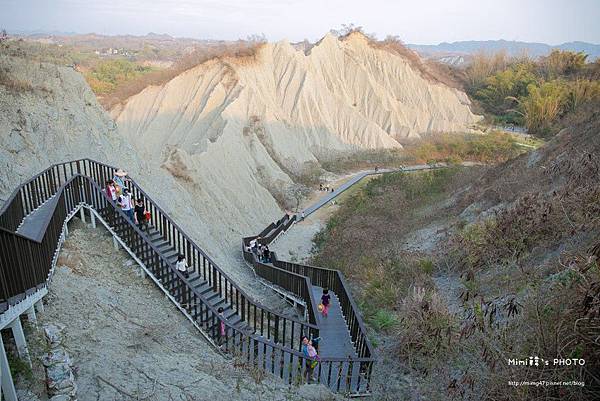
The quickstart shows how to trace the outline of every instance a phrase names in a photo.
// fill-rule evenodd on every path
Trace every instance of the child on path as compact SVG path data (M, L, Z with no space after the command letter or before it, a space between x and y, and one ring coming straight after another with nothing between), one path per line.
M320 359L316 350L312 343L306 336L301 336L302 344L302 352L306 358L306 369L305 373L308 384L313 380L314 369L316 368Z
M323 294L321 298L321 302L323 306L323 308L322 313L323 317L327 317L330 304L330 299L329 290L326 288L323 289Z

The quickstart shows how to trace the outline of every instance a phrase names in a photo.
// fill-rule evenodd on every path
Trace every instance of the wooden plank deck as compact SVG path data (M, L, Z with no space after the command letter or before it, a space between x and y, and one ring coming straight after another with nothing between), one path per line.
M317 320L319 327L319 334L321 338L318 349L319 355L323 358L331 357L344 358L349 356L353 357L357 357L355 349L350 337L350 333L347 327L338 298L332 291L328 291L331 296L331 302L329 310L328 317L323 317L320 312L317 316ZM324 288L317 286L311 286L315 299L320 300Z
M17 230L17 233L32 239L40 239L43 235L48 222L52 217L53 212L58 201L58 196L53 196L47 201L24 218L22 223Z

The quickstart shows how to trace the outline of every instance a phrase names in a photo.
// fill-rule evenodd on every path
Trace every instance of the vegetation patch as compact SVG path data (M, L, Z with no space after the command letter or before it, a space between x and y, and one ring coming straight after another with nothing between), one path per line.
M390 168L396 168L406 165L421 163L431 163L442 162L452 164L467 162L494 164L509 160L543 144L542 140L535 138L526 138L499 131L492 131L486 134L437 134L425 137L421 140L405 144L403 149L365 150L342 156L320 161L323 169L337 173L342 173L359 169L372 169L376 166Z
M550 54L537 60L525 56L509 58L505 53L497 53L493 55L479 54L474 57L472 62L466 70L466 90L469 95L486 114L490 122L501 124L514 124L526 126L529 132L538 136L547 137L557 132L562 118L566 115L575 112L585 105L600 100L600 61L586 63L587 55L569 51L555 50Z

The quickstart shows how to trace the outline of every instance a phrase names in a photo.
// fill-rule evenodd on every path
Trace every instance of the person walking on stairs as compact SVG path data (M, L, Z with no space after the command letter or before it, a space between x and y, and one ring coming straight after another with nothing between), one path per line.
M148 227L148 223L146 214L147 212L142 198L138 198L134 210L134 216L135 222L139 229L143 231L147 231Z
M309 339L305 336L301 336L302 344L302 352L306 359L306 366L305 375L308 384L313 380L314 371L320 359L316 350Z
M115 185L113 180L110 180L106 181L106 186L105 190L106 194L113 202L117 200L117 195Z
M187 289L187 285L183 282L179 280L175 280L176 285L178 285L181 292L181 301L180 306L186 309L189 309L188 300ZM184 275L186 279L189 278L187 261L184 256L180 254L177 258L177 260L175 264L175 268Z
M128 173L123 170L123 169L119 168L115 173L113 179L114 184L117 191L117 194L120 195L125 187L125 184L127 180L126 177Z
M323 307L322 313L323 317L328 317L328 313L330 304L330 300L331 298L329 294L329 290L326 288L323 289L323 294L321 298L321 303Z
M123 188L123 193L118 199L118 204L126 215L129 217L130 221L134 222L134 221L133 203L131 193L130 195L129 191L127 187Z
M223 315L224 310L223 307L219 307L218 310L218 314L220 318L219 321L219 325L218 336L219 334L218 341L218 345L222 347L224 340L225 342L226 334L226 329L224 321L224 313Z
M186 279L189 278L188 267L185 257L182 255L178 255L178 257L175 265L176 269L184 275Z

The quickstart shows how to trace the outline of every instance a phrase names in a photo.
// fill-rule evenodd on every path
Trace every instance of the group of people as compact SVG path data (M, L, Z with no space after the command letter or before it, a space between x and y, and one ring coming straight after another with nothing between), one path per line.
M319 185L319 191L332 192L332 193L334 192L334 188L329 186L329 184L323 185L321 182Z
M318 348L320 340L320 337L314 339L310 339L306 336L303 335L301 338L302 346L302 352L306 358L306 366L305 370L306 380L310 383L313 379L314 370L320 361L320 358L318 354Z
M105 193L124 212L126 216L142 230L147 230L149 221L151 217L150 213L146 208L145 203L143 198L133 199L133 195L127 185L129 181L127 178L127 173L121 169L118 169L111 180L106 181Z
M249 242L248 250L258 256L260 262L267 263L271 263L271 253L269 247L265 244L261 244L261 237L257 237Z
M306 362L306 371L305 371L307 382L312 381L314 371L320 360L318 353L318 348L321 338L310 339L305 336L301 336L302 348L302 352L307 359ZM324 288L319 306L319 310L326 319L328 315L331 299L328 288Z

